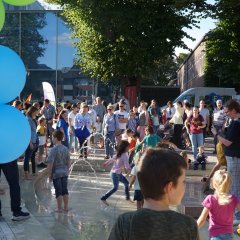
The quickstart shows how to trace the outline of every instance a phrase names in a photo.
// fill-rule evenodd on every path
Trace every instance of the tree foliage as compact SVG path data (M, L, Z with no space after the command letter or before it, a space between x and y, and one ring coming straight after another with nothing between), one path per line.
M68 22L72 27L74 38L79 39L75 44L78 51L77 56L77 60L83 71L93 77L105 80L113 78L120 78L124 76L144 78L144 76L148 76L156 70L156 66L160 66L165 64L167 59L172 58L176 47L180 47L187 48L183 41L183 37L191 38L182 28L190 28L198 24L196 13L205 13L208 6L205 0L122 0L49 0L50 2L59 4L64 6L64 16Z
M239 16L240 8L240 2L235 0L221 0L223 1L218 1L216 5L218 10L216 14L219 20L216 28L208 34L206 45L206 52L205 75L205 82L206 86L212 86L231 87L238 85L240 82L240 14Z
M172 80L176 80L177 78L177 70L187 57L189 55L186 53L181 53L176 57L169 56L164 58L164 60L157 62L155 68L152 72L150 72L148 76L144 76L143 78L144 80L143 84L146 85L168 85L168 83Z

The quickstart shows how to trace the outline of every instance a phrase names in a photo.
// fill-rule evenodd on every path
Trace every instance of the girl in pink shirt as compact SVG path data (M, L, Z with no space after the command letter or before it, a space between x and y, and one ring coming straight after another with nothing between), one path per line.
M106 193L106 194L101 197L102 202L108 206L109 205L107 201L106 201L112 194L118 190L119 182L123 182L125 189L126 200L130 200L129 187L129 183L125 176L122 175L123 170L126 170L128 175L131 171L131 168L129 164L129 159L128 155L129 147L130 145L128 141L122 140L119 144L117 150L117 154L112 158L106 161L103 165L104 168L112 163L113 163L113 165L110 174L112 179L113 187L113 188Z
M209 235L211 240L222 240L220 239L228 240L233 239L233 221L234 211L236 207L239 212L240 210L240 199L233 195L229 194L229 190L231 183L231 178L226 170L219 170L215 172L212 181L212 185L215 190L214 195L208 195L203 202L203 206L204 208L198 220L197 221L199 229L203 226L209 214Z

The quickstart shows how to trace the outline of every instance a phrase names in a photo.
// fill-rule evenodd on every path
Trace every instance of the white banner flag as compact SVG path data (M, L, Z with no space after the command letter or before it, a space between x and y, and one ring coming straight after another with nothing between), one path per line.
M44 95L44 99L48 99L51 103L53 105L56 107L56 101L54 92L52 87L50 83L46 82L42 82Z

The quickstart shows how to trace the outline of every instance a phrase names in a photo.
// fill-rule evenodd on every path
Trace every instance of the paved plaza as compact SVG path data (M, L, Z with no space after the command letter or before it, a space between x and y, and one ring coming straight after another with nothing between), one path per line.
M106 192L112 185L109 173L100 168L100 163L103 162L104 152L98 149L93 149L87 161L80 160L73 168L69 178L69 201L70 211L66 214L60 214L55 212L56 202L54 195L54 190L52 184L48 182L47 176L45 170L40 171L34 181L28 181L21 179L22 202L23 208L31 213L31 218L21 222L12 222L11 217L9 193L8 187L3 175L1 181L1 187L5 189L5 194L1 195L3 216L0 220L0 239L32 239L36 240L40 239L71 240L106 240L113 225L118 215L127 211L132 211L136 209L135 203L131 203L125 200L124 195L123 187L113 195L109 199L110 206L106 206L99 200L102 194ZM206 172L189 170L187 174L187 179L186 192L182 206L178 206L178 210L194 216L201 212L201 203L203 198L201 178ZM209 163L208 170L216 162L216 157L211 157L212 147L207 144L207 151L209 155ZM207 224L200 232L202 240L207 240ZM73 155L72 159L78 159L78 156ZM21 163L19 163L20 167L20 173L22 172Z

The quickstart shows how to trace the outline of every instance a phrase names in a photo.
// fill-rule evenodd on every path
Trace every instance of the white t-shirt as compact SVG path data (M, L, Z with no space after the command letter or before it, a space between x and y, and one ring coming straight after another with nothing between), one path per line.
M122 111L122 113L119 109L118 111L116 111L115 110L114 115L115 113L118 118L118 120L123 119L128 119L129 115L126 111ZM125 130L126 128L127 122L125 123L120 123L119 121L119 129L121 129Z
M199 113L201 113L199 114L203 117L204 121L204 124L208 123L206 122L207 118L210 114L208 109L206 108L202 108L204 109L201 109Z
M68 121L70 121L71 126L74 126L76 114L75 114L71 111L68 115ZM71 118L71 122L70 120Z
M173 116L176 110L175 107L169 108L170 107L166 108L166 115L167 119L171 119Z
M139 182L137 176L137 170L136 166L134 166L131 171L131 175L132 175L136 177L134 184L134 190L141 190L140 187Z

